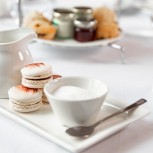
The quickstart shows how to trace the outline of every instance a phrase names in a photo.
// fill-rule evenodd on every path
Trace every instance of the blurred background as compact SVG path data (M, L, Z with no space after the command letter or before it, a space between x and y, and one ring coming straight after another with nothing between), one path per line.
M49 19L51 19L52 13L53 8L60 7L69 8L75 6L88 6L92 7L107 6L113 9L117 13L118 17L118 21L122 30L126 33L131 35L152 36L153 36L152 24L153 20L153 0L95 0L82 0L0 0L0 26L1 28L10 27L15 27L19 26L19 17L22 18L29 12L34 11L38 11L43 12L44 16L45 16ZM5 27L2 26L5 25ZM142 22L143 19L143 24Z

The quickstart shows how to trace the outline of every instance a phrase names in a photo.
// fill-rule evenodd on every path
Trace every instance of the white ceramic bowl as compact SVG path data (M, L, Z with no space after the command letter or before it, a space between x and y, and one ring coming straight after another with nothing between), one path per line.
M57 118L63 125L70 126L82 125L87 126L93 124L96 120L96 118L101 108L106 96L108 92L108 88L106 84L98 80L92 78L80 77L61 77L63 78L56 79L47 83L44 88L44 91L55 114ZM94 97L86 99L80 99L76 100L75 98L70 100L62 99L54 95L53 92L63 86L72 86L79 87L94 93ZM64 94L68 94L68 91L67 93Z

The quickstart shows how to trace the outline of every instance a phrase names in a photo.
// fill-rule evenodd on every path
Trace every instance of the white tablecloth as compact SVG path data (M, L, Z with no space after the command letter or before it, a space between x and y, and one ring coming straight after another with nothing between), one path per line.
M109 95L117 99L124 101L127 105L135 101L140 98L146 98L149 102L143 106L153 112L153 93L152 89L153 85L153 37L148 38L146 37L127 36L125 35L122 40L117 43L125 47L126 53L126 64L121 64L120 57L120 52L108 47L79 50L72 49L70 50L57 49L52 47L39 44L32 44L28 46L32 54L34 61L40 62L47 62L51 64L53 68L53 71L58 73L63 76L80 75L97 78L97 79L105 81L109 87ZM88 149L83 153L94 153L92 152L100 153L104 152L105 153L145 153L143 152L151 153L153 149L153 117L152 113L144 118L130 125L126 128L120 132L104 140ZM41 153L43 152L48 153L52 152L57 153L67 153L69 152L55 144L48 141L9 119L4 117L5 116L0 115L0 153Z

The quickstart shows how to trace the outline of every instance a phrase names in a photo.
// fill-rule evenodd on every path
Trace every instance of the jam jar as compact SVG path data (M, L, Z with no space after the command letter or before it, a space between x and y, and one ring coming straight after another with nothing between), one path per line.
M73 11L72 11L68 9L57 8L53 10L53 16L52 20L53 26L54 24L57 28L57 35L56 33L57 38L72 38L73 36L74 29L73 31L74 26L73 28L74 15Z
M95 40L95 36L96 32L97 21L95 19L91 19L77 18L79 19L75 19L74 22L74 39L80 42L87 42Z
M74 16L75 18L79 18L92 19L93 17L93 9L90 7L82 6L79 6L75 7L71 10L74 12Z

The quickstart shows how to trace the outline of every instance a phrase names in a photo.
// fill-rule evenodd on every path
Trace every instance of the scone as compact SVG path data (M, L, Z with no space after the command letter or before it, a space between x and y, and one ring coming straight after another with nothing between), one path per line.
M57 31L56 27L52 25L50 21L45 17L44 17L42 13L38 12L34 12L36 11L32 12L31 12L24 17L23 21L23 25L21 26L26 27L33 29L36 33L37 33L38 37L44 39L51 40L55 38L56 31Z
M55 36L56 32L56 27L55 27L50 24L49 24L46 22L42 20L34 20L34 21L30 23L28 27L34 30L37 34L39 38L50 40L53 40Z
M120 30L117 23L115 22L103 22L99 24L96 31L96 39L99 39L112 38L116 37L120 35Z
M30 88L43 88L46 83L53 79L52 76L52 69L50 65L46 63L32 63L27 65L21 69L22 77L22 85L23 85Z
M100 8L96 8L93 12L94 17L97 21L98 23L105 22L112 22L116 21L116 15L114 11L106 7L98 7Z
M116 21L116 15L114 11L106 7L100 7L94 10L94 17L97 21L96 38L97 39L113 38L119 36L120 34L120 29L117 22Z
M9 97L9 106L14 110L20 112L30 112L35 111L41 108L42 104L42 91L39 89L34 89L25 87L22 85L16 85L18 86L13 86L13 87L9 89L8 93Z

